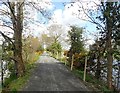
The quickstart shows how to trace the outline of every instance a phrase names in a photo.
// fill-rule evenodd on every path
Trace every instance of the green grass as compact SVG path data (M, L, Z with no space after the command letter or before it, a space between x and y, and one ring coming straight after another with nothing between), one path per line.
M109 90L104 82L96 79L95 77L89 74L86 74L86 82L91 84L95 86L94 87L98 89L104 93L108 93L109 92L110 93L114 93ZM84 72L85 71L81 71L77 69L74 69L73 72L76 76L83 80Z
M30 74L27 72L26 71L26 75L15 80L10 83L9 86L10 91L17 91L22 88L22 87L26 82L29 78Z
M12 93L16 93L16 91L18 91L24 86L28 79L29 79L31 70L35 67L35 63L34 65L35 61L37 61L38 60L40 55L36 54L34 60L34 62L27 63L25 66L26 67L26 71L24 76L22 77L17 78L15 75L11 75L10 77L6 79L4 84L5 86L5 90L12 91Z
M95 86L94 87L103 92L104 93L108 92L111 93L111 91L107 88L106 84L102 81L97 80L95 77L89 74L86 74L86 82L91 84ZM74 67L73 72L74 74L82 80L83 80L84 73L85 72L78 69L75 69ZM66 65L69 66L70 65L66 60L66 58L61 58L63 59L57 59L60 61L65 64L66 61Z
M8 79L6 79L4 84L6 89L6 90L10 91L14 91L12 93L21 89L29 78L30 77L30 73L31 69L35 67L35 65L33 64L29 64L25 67L27 68L24 76L22 77L17 78L15 75L11 75Z

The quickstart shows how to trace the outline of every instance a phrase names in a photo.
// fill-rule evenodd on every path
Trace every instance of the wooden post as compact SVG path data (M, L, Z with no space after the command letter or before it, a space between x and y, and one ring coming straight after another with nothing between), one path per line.
M71 72L73 68L74 57L74 53L72 56L71 68Z
M59 55L60 56L60 60L62 63L62 53L61 51Z
M83 81L85 81L86 77L86 73L87 61L87 55L85 58L85 63L84 70L84 74Z
M65 63L64 63L66 66L67 58L68 57L65 57Z
M58 51L57 53L57 57L56 57L58 60Z

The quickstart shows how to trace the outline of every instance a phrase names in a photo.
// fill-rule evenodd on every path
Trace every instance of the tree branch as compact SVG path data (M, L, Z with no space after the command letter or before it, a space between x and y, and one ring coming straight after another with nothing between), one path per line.
M9 2L7 2L9 6L9 8L13 16L14 20L17 20L13 10L11 6L11 3Z
M85 14L90 20L83 19L81 20L88 21L99 26L104 30L105 30L103 26L99 23L94 20L96 19L94 19L90 16L89 16L87 12L86 14L86 12L81 2L80 2L82 6L83 11Z
M15 51L16 50L14 42L12 41L10 37L6 36L4 33L3 34L1 30L0 33L4 38L5 40L12 43L14 50Z
M7 27L13 30L13 31L15 30L11 27L7 25L0 25L2 27Z

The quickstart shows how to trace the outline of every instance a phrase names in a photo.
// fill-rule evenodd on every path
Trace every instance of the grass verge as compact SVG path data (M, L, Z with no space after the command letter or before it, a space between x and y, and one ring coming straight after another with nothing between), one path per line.
M87 86L88 86L90 90L95 91L101 91L98 93L102 92L100 93L116 93L108 89L106 84L102 81L96 79L93 75L87 74L86 75L86 82L82 82ZM76 69L74 68L72 72L79 78L82 80L83 80L84 72L84 71L79 70L81 69ZM58 59L57 60L61 61L63 63L67 66L69 67L70 64L68 63L65 57L64 58ZM55 58L55 57L54 56L54 58Z
M16 93L17 91L21 90L21 89L27 81L29 79L31 70L35 67L35 64L34 63L38 60L40 55L39 54L35 54L34 62L30 62L25 65L26 69L25 75L22 77L17 78L15 75L11 75L9 78L5 79L5 84L4 82L5 88L5 90L4 88L2 92L4 93L6 91L12 91L12 93Z
M110 90L109 90L104 82L100 80L98 80L93 76L89 74L86 74L86 82L84 82L86 86L89 86L87 87L92 88L93 91L101 91L101 93L118 93ZM82 80L83 80L84 73L85 72L77 69L74 69L73 72L74 74Z

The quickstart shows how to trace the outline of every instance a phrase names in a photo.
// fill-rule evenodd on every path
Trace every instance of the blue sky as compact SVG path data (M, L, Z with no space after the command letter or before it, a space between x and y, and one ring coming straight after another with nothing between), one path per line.
M55 11L60 9L60 11L61 9L63 13L65 7L64 4L64 3L67 4L70 2L65 3L64 1L64 0L60 0L58 3L57 0L52 0L53 7L50 11L51 15L52 16ZM79 27L87 27L85 28L91 32L96 31L96 26L93 24L89 22L86 21L82 24L76 24L81 26ZM48 21L48 19L43 17L39 12L38 15L38 19L44 22L46 23L44 24L48 24L49 19ZM70 0L66 0L65 1L69 1ZM81 21L80 19L79 22ZM60 3L60 1L61 1L61 2ZM83 20L82 19L82 21L83 21ZM77 21L77 23L78 23L78 22Z
M30 25L31 29L35 29L31 31L33 31L34 34L35 32L35 36L39 36L42 31L46 31L47 27L47 25L51 24L50 22L51 20L62 21L60 22L63 26L67 24L65 23L71 23L69 24L74 25L76 24L80 26L81 27L86 27L87 30L89 30L89 32L94 33L96 30L96 26L86 21L86 22L81 21L83 20L74 19L74 17L71 17L70 14L71 14L69 10L70 9L68 9L64 6L69 5L69 2L65 3L66 2L62 2L58 1L60 2L55 2L53 1L51 6L53 7L49 10L47 10L51 12L51 17L52 15L53 19L49 20L45 18L39 13L37 13L37 17L35 13L37 11L32 11L32 13L30 9L29 12L33 15L31 16L35 16L35 19L41 22L39 25L41 26L37 26L36 24L31 23ZM91 37L89 38L94 39L92 36L88 35L87 35L86 39L87 38ZM75 9L72 10L73 12L77 10ZM62 4L64 3L67 5ZM44 24L42 23L47 22ZM63 1L65 0L61 0ZM28 16L30 16L29 14ZM86 33L88 34L90 33Z
M95 38L94 35L95 33L96 35L96 25L95 25L91 23L86 21L80 20L77 19L77 20L70 18L69 20L69 15L70 17L69 13L67 16L67 12L65 16L64 14L66 12L65 9L65 5L63 3L65 2L52 2L52 5L53 7L50 11L52 15L50 16L52 16L54 20L59 20L60 22L60 19L63 23L61 24L66 25L64 24L67 20L67 23L71 23L71 25L75 25L76 24L80 27L84 27L86 30L85 36L87 36L84 38L89 39L91 39L91 41L89 41L89 43L90 45L92 41L93 42ZM49 21L51 21L44 18L42 18L43 21L46 21L45 26L49 25L50 24ZM41 15L39 13L38 15L38 19L41 20ZM64 15L65 17L66 18L62 18ZM66 4L66 5L70 3L69 2L67 3ZM66 19L67 17L68 15L68 19ZM55 17L54 15L55 13Z
M55 2L51 3L55 6L55 9L62 9L63 10L64 9L64 5L63 2Z
M86 21L86 23L81 25L80 23L81 28L82 27L87 27L85 28L91 32L96 31L96 25L95 25L92 23ZM53 11L57 10L58 9L62 9L63 12L64 10L64 4L63 3L65 2L53 2L53 4L55 7ZM55 0L53 0L53 1L54 1ZM68 1L68 3L69 3L69 2Z
M90 43L87 45L92 44L92 42L94 42L95 37L94 37L94 34L96 35L97 34L96 25L87 21L85 21L83 22L83 20L73 20L73 19L66 20L72 23L70 23L75 25L74 23L76 23L79 27L85 27L86 30L86 33L85 34L87 34L85 35L86 37L85 37L86 39L92 39L88 43ZM53 4L54 7L52 11L53 13L56 13L55 11L57 11L58 10L58 12L57 12L59 14L58 12L61 10L63 15L65 11L65 6L64 6L63 2L53 2L52 4ZM69 2L65 4L69 4ZM73 21L69 21L69 20L73 20ZM68 15L68 17L70 16ZM89 32L87 32L88 30ZM64 22L64 19L63 19ZM61 13L60 13L61 14ZM57 15L57 14L56 14ZM56 17L56 16L55 16ZM61 18L60 18L61 19ZM75 21L76 21L76 22Z

